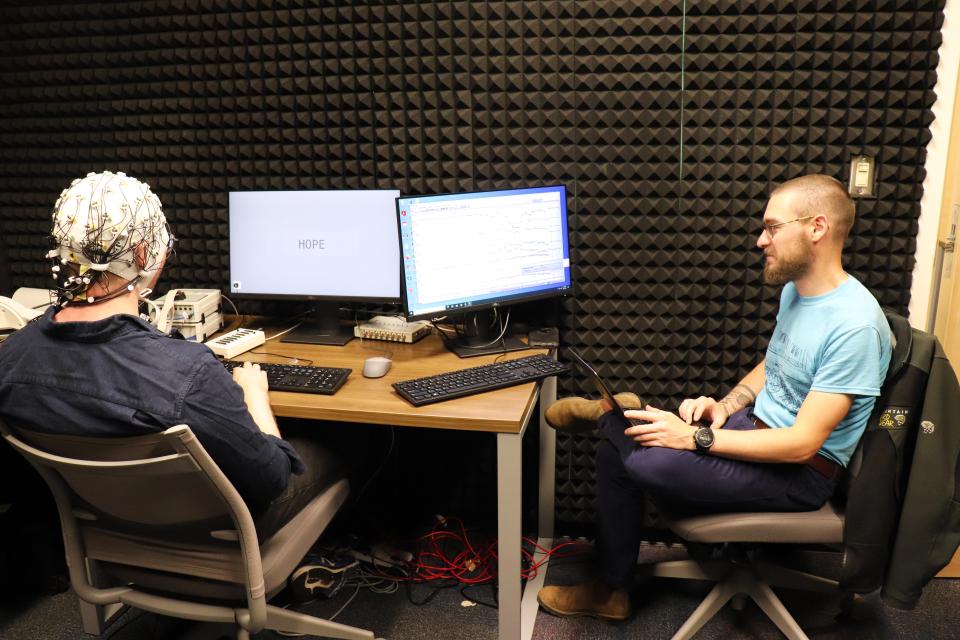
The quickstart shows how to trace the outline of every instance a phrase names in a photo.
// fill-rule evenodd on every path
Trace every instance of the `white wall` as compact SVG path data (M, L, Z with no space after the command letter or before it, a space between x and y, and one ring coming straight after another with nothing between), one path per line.
M921 211L917 240L916 263L913 275L909 316L912 327L927 329L933 301L931 297L935 286L933 269L937 245L940 215L942 209L946 168L960 58L960 0L946 0L944 11L945 17L942 29L942 43L938 53L940 57L937 69L936 100L932 108L935 118L931 126L932 139L927 147L926 176L923 184L924 192L920 203Z

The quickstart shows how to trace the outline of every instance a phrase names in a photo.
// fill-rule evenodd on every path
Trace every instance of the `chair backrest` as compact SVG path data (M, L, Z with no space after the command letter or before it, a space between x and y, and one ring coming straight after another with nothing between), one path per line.
M180 437L191 433L184 427L166 432L129 438L95 438L65 435L56 435L18 429L15 433L26 447L10 442L32 461L58 473L70 489L73 508L83 508L96 518L113 518L119 526L128 525L132 528L147 526L183 526L229 518L229 510L219 490L208 479Z
M51 488L60 513L72 585L80 597L94 603L98 595L83 569L87 556L86 541L104 532L121 540L151 540L214 544L238 547L251 617L266 616L262 568L257 536L251 515L239 494L186 425L172 427L161 433L126 438L103 438L40 433L11 426L0 420L0 434L33 465ZM147 566L134 557L128 560L132 566Z
M887 311L887 318L895 339L895 343L886 379L864 434L850 463L843 493L846 501L844 535L844 558L840 579L841 588L860 593L870 592L881 586L905 487L901 475L913 433L918 427L929 369L916 365L929 357L923 332L912 328L906 318Z
M892 349L890 362L881 391L870 417L864 434L854 452L849 463L844 485L840 489L839 493L845 500L851 479L858 476L862 463L864 452L864 442L868 433L873 433L893 419L889 414L891 398L897 388L896 384L901 381L904 369L909 359L913 343L913 330L906 318L888 310L884 312L890 328ZM897 396L903 396L902 386ZM918 401L922 399L922 393Z

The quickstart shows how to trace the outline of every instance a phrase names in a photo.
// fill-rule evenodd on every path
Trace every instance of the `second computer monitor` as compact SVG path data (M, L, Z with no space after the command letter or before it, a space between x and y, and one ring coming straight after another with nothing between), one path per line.
M310 326L300 336L304 341L339 344L353 335L339 330L339 337L327 339L325 334L336 329L336 311L338 302L400 302L400 263L395 212L396 190L319 190L230 192L229 204L230 292L254 297L317 301L325 303L315 319L327 327Z
M396 201L401 240L405 307L408 318L429 318L466 313L539 298L568 294L571 290L571 279L565 186L552 186L467 193L401 197Z

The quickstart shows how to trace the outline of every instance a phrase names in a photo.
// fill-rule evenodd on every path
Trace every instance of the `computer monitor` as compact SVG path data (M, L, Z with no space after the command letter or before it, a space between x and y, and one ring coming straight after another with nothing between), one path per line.
M351 330L340 326L338 314L339 302L399 303L401 278L395 207L398 190L317 190L277 191L237 191L229 193L229 217L230 291L234 294L259 298L315 301L319 304L310 318L284 337L283 341L343 345L353 337Z
M451 348L462 357L484 353L527 348L522 342L505 340L505 329L477 313L498 307L552 296L567 295L572 292L565 186L552 186L438 195L404 196L397 199L397 217L401 240L404 308L408 319L435 318L452 315L462 316L463 329Z

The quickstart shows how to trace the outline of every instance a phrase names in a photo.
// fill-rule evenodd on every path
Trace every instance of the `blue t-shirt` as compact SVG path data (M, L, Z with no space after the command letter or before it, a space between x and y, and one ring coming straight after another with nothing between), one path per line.
M757 397L754 410L758 417L772 427L789 427L794 425L798 411L810 390L853 395L852 405L847 415L831 433L820 450L821 454L846 467L863 432L886 375L891 355L891 343L889 326L875 298L858 280L849 275L846 281L826 294L810 297L800 296L792 282L785 285L782 292L776 327L767 348L765 366L765 385Z

